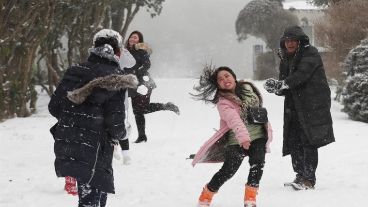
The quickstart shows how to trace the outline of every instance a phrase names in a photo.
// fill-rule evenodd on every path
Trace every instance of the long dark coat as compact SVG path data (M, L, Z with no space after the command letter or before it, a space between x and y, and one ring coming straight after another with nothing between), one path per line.
M124 107L125 91L124 87L117 88L113 86L105 88L97 86L86 90L90 93L82 103L74 103L67 98L67 93L103 77L108 77L119 74L119 63L112 55L104 54L103 49L99 51L92 51L87 62L71 67L67 70L62 80L58 86L49 103L49 111L59 121L50 130L54 137L55 167L56 175L59 177L71 176L82 182L89 184L94 187L108 193L114 193L113 172L112 165L113 147L112 142L116 142L120 139L124 137L126 132L124 124L125 112ZM109 84L105 80L104 84Z
M321 57L317 49L309 44L309 39L300 27L294 26L286 29L280 43L282 51L281 56L279 80L284 80L290 88L281 92L285 95L284 110L283 156L290 154L290 148L295 146L293 134L303 135L303 144L319 147L323 146L335 141L332 125L332 120L330 112L331 104L331 94L325 73ZM284 41L288 38L292 38L300 41L300 46L296 53L292 56L287 56ZM303 132L292 132L296 129L290 127L291 123L296 120L300 122Z

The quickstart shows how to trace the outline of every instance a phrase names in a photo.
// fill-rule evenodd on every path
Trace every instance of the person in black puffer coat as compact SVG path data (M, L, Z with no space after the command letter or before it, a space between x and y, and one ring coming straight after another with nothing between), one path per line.
M284 123L283 156L291 154L292 165L297 177L289 184L297 190L308 189L313 189L316 182L316 172L318 161L318 148L326 145L335 141L330 110L331 106L331 94L325 73L321 57L316 48L310 45L308 36L304 32L300 26L292 26L286 28L280 42L280 48L279 55L281 59L279 70L279 80L269 79L265 82L265 89L269 92L285 96L284 105Z
M127 88L136 88L138 81L134 75L122 75L119 66L119 57L122 46L122 37L114 30L104 29L95 34L93 42L95 46L89 50L90 54L86 62L68 68L51 98L48 107L52 116L56 117L57 122L50 130L54 138L55 166L56 176L61 177L69 176L76 179L78 184L79 206L105 206L106 200L106 193L114 193L112 160L114 145L125 136L124 117L125 119L124 104L125 92Z
M151 113L157 111L165 110L169 110L179 114L179 108L174 104L170 102L165 104L161 103L151 103L150 100L151 94L153 89L156 88L156 85L148 71L151 65L150 60L151 49L144 41L142 33L138 31L134 31L130 34L126 43L126 47L136 60L136 64L130 68L124 68L125 73L134 74L137 76L139 83L138 88L136 89L129 90L129 95L132 99L132 105L138 131L138 137L135 143L146 142L147 138L145 131L145 119L144 114ZM120 143L124 151L124 143Z

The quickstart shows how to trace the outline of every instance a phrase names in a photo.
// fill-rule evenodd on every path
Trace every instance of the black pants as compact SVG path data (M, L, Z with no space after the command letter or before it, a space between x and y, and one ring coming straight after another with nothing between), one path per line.
M258 187L263 173L263 169L265 162L265 157L266 149L265 145L267 140L263 138L261 139L257 139L252 142L250 148L247 150L238 145L231 145L226 148L225 156L225 160L223 165L219 171L213 176L211 180L207 185L208 189L214 192L217 192L221 186L235 174L239 168L245 156L249 156L249 163L250 167L248 176L247 185L254 187Z
M134 112L137 127L139 136L144 136L145 134L145 119L144 114L146 114L158 111L165 110L165 104L161 103L150 103L150 97L153 89L149 89L148 93L145 95L141 95L139 94L133 97L132 98L132 102L133 114Z
M77 182L78 184L78 189L79 203L78 207L105 207L106 205L107 197L107 193L104 192L87 184L79 182Z
M122 150L129 150L129 140L127 139L123 140L119 140L119 144L120 144Z
M311 181L313 185L314 185L316 181L316 177L315 175L318 163L318 150L316 147L310 146L300 146L296 149L291 151L291 156L293 169L294 171L297 175L295 176Z
M316 175L315 175L318 164L318 147L309 144L309 142L300 123L295 115L290 123L289 132L289 136L291 140L289 142L290 153L292 162L292 166L295 173L297 177L311 181L314 186L316 179Z

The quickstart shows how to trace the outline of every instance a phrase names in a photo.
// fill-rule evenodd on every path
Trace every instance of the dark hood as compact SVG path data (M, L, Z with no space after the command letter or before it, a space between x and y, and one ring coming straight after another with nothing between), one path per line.
M88 61L95 62L111 62L119 66L119 57L117 57L114 53L112 46L106 44L98 47L90 48L89 51L90 54L88 58Z
M302 28L298 26L290 26L285 29L283 34L280 40L280 46L282 49L286 49L284 43L286 39L295 39L300 41L300 45L302 46L306 46L310 44L309 42L309 38L304 32Z

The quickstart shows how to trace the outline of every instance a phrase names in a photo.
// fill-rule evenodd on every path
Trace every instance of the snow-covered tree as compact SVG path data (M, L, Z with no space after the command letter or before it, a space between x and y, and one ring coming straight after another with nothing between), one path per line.
M343 0L308 0L308 2L313 4L317 6L328 6L332 4L337 3L341 1L345 1ZM348 0L344 0L346 1Z
M292 25L298 25L299 21L297 17L288 10L284 10L282 4L283 0L252 0L240 12L236 21L236 31L239 41L245 40L250 36L254 36L262 39L266 44L269 49L276 50L279 46L280 38L285 28ZM263 79L271 77L274 77L277 65L277 57L272 52L261 54L261 57L257 58L257 68L253 78L257 79Z
M17 116L22 117L28 116L35 111L35 105L37 98L36 92L34 88L34 82L32 78L33 68L33 64L39 45L44 39L48 32L51 25L51 20L54 16L54 6L57 0L47 0L43 1L31 0L21 0L17 1L0 1L0 119Z
M288 11L283 9L282 5L280 0L253 0L247 4L243 10L241 10L236 21L236 32L238 36L239 41L247 39L249 35L261 38L266 42L267 46L271 49L277 49L279 46L279 41L284 29L288 26L293 25L298 25L299 21L295 15Z
M368 122L368 38L360 42L362 43L352 50L351 50L346 59L344 64L346 73L346 78L345 83L342 94L343 98L344 111L348 114L351 119L359 121Z
M63 1L51 0L40 1L36 0L0 1L0 120L17 116L23 117L28 116L35 111L37 96L34 86L36 82L42 86L51 95L65 69L70 65L85 60L88 55L88 49L91 45L93 34L103 28L112 28L124 35L137 12L144 8L152 17L160 14L164 0L108 0L104 1L94 0L83 0L79 1L67 0Z
M321 45L329 50L324 57L324 63L326 71L328 77L336 79L341 83L341 76L343 72L343 69L341 65L349 52L352 49L367 37L368 23L368 0L342 0L338 3L332 4L324 11L325 15L323 18L316 22L315 27L316 37Z

